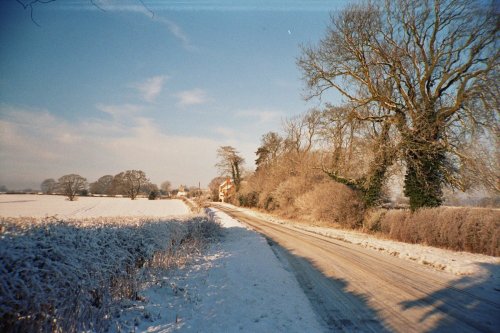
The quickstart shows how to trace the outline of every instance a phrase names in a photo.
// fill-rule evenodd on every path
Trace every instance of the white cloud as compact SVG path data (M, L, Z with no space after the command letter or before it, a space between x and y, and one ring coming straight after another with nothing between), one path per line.
M227 138L233 138L237 136L237 132L234 129L225 127L217 127L215 128L214 128L213 132L219 135L221 135Z
M189 37L179 25L173 21L164 17L158 16L156 12L152 11L144 4L138 4L137 1L132 2L121 0L102 0L98 1L94 1L95 6L88 7L94 10L96 6L106 11L131 12L141 14L166 27L170 34L176 38L186 50L192 51L197 49L191 43Z
M261 123L269 123L278 120L285 115L285 113L279 110L273 109L250 109L246 110L241 110L237 112L236 111L236 116L241 117L255 118Z
M174 95L178 98L178 102L177 105L181 107L186 107L188 106L204 104L210 101L210 99L207 95L206 91L205 91L201 89L191 89L193 90L188 90L179 92Z
M136 115L144 110L143 106L131 104L113 105L98 104L96 107L99 110L110 115L116 119L124 117L128 117Z
M36 187L46 178L56 178L69 173L79 173L91 182L106 174L115 174L126 169L143 169L154 183L160 183L165 180L169 180L175 184L207 184L218 173L214 167L216 160L216 149L221 143L211 139L193 136L170 135L159 130L151 119L136 117L131 118L129 124L118 123L114 120L93 119L77 122L68 122L46 111L8 108L0 105L0 184L4 184L11 188ZM104 105L103 109L111 110Z
M156 76L149 78L142 82L135 84L134 86L141 94L144 100L149 102L153 102L157 96L161 93L164 84L168 77L164 75L160 76Z
M193 51L196 50L196 47L192 45L188 36L179 25L177 25L174 21L161 17L156 17L155 15L154 20L166 26L170 33L178 39L181 43L183 47L187 50Z

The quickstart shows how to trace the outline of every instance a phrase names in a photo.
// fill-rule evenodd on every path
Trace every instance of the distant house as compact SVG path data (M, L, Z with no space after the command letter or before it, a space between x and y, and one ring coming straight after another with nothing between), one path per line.
M177 193L177 196L185 196L183 197L187 196L186 187L182 185L180 185Z
M232 180L228 177L226 180L219 185L219 200L223 202L228 202L231 197L235 194L235 188Z

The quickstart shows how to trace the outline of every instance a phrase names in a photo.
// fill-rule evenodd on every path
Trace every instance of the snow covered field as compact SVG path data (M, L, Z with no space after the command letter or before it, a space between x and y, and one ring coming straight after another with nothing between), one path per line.
M156 217L177 216L190 214L189 208L180 200L149 200L146 198L140 198L133 200L126 198L98 197L80 197L75 201L69 201L65 196L47 195L0 195L0 216L9 217L27 216L40 217L57 215L60 218L75 218L121 216L143 216Z
M129 332L135 323L139 332L170 332L174 331L191 332L321 332L325 330L321 325L309 302L292 273L286 269L276 257L264 238L258 234L245 228L242 224L220 211L211 210L212 217L220 221L225 230L225 235L222 241L212 246L207 255L198 259L196 263L174 273L165 276L162 283L152 285L141 294L146 298L146 302L136 302L128 309L123 311L120 320L116 322L116 332Z
M172 270L166 270L158 277L145 281L136 299L125 298L118 309L109 312L103 318L109 320L111 332L231 332L235 331L254 332L321 332L325 331L293 274L276 257L264 238L223 213L212 209L209 213L211 219L221 222L223 229L222 238L210 246L207 253L199 253L191 264ZM42 237L33 242L23 243L31 252L24 250L8 258L36 253L38 243L45 241L41 258L48 258L49 267L74 267L65 263L69 260L83 267L77 271L88 275L87 268L105 264L123 268L130 261L93 259L85 254L85 261L66 254L82 255L82 251L76 251L82 239L92 247L84 247L90 255L94 249L111 242L116 245L124 241L120 237L131 236L133 241L125 249L115 245L113 253L124 253L123 257L129 259L129 253L151 247L151 237L158 247L172 243L171 239L183 237L184 232L171 233L180 225L163 224L166 230L157 234L151 231L160 228L162 222L153 219L152 228L144 228L142 223L148 223L146 216L183 216L187 219L193 219L184 203L178 200L155 200L139 199L134 201L125 198L83 197L72 203L61 196L23 195L0 195L0 217L31 216L30 223L52 223L50 219L37 219L33 217L55 216L65 221L49 233L52 238L62 242L64 246L56 246L46 237ZM19 240L12 243L0 243L0 249L6 250L3 261L7 260L7 252L11 253L7 245L17 249ZM1 267L16 267L30 260L2 262ZM79 287L93 285L95 281L80 277ZM56 273L51 284L56 285L65 285L66 278L61 280ZM63 300L65 293L52 295L50 291L45 297ZM95 309L86 304L94 300L83 299L81 309ZM8 313L10 306L5 298L0 307ZM56 305L68 311L67 315L71 318L71 308L64 305ZM102 314L84 313L86 317L98 318ZM115 235L106 236L108 223ZM28 280L38 281L37 273L33 273ZM5 237L11 237L8 228L3 230ZM70 233L63 237L59 230ZM17 283L15 279L9 282L12 286ZM3 285L5 291L13 288ZM73 278L76 273L66 274ZM111 226L121 226L117 230ZM8 240L0 237L0 242ZM102 235L96 238L93 233ZM87 294L77 288L81 294ZM37 289L32 290L38 296ZM43 289L43 283L38 286Z

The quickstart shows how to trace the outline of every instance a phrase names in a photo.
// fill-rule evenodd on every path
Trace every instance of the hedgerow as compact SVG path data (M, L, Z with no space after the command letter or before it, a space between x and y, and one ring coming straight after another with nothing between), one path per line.
M144 283L155 279L157 272L183 264L192 256L200 252L220 232L217 223L204 217L198 217L187 220L165 220L150 218L98 218L78 220L59 220L55 218L0 218L0 332L53 332L104 331L109 327L111 320L119 311L121 302L125 299L138 299L138 292Z
M367 230L378 232L391 239L411 243L423 244L460 251L464 251L495 256L500 256L500 210L496 209L463 207L459 208L444 207L420 209L415 212L408 210L381 210L372 213L365 226Z

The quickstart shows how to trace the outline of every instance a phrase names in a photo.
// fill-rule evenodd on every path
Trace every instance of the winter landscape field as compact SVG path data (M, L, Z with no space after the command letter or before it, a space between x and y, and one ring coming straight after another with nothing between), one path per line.
M60 218L80 218L108 216L151 216L160 217L185 215L190 214L188 207L180 200L170 200L152 201L145 198L139 198L133 201L128 198L96 197L80 197L75 201L69 201L65 196L55 195L0 195L0 216L7 216L11 217L22 216L40 217L51 216L56 216Z
M271 332L487 332L500 333L500 0L244 0L159 1L155 0L0 0L0 333Z
M181 200L134 200L119 198L84 198L71 202L60 196L18 195L2 195L0 227L0 314L2 331L66 331L161 332L180 331L205 332L255 331L322 332L322 327L293 275L282 267L263 237L246 229L237 221L222 213L213 210L206 216L192 215Z
M186 205L180 200L151 201L139 199L134 201L122 198L80 198L76 201L68 201L64 196L12 195L1 195L0 200L0 270L1 280L0 305L1 331L74 331L91 330L97 332L109 329L116 322L125 301L142 299L139 294L147 284L159 278L159 274L180 267L192 257L201 253L211 237L216 237L218 226L204 217L192 215Z
M498 258L483 255L457 252L384 240L364 234L330 228L308 227L260 213L226 204L207 209L203 215L193 215L182 201L91 197L81 197L76 201L69 201L61 196L21 195L1 195L0 244L0 313L2 331L41 331L180 332L321 332L333 330L419 331L434 327L462 328L466 331L489 331L497 325L495 300L500 278ZM265 238L220 210L237 211L251 219L257 218L270 228L279 227L304 236L311 234L318 241L350 248L357 253L356 260L344 267L340 259L328 258L325 271L321 252L314 251L318 259L309 259L299 250L271 233ZM447 298L469 295L472 303L463 298L463 309L468 308L468 320L456 322L447 319L455 310L448 309L449 304L438 305L413 298L424 290L430 295L447 292ZM419 304L417 308L386 313L379 301L393 308L394 288L400 288L409 283L415 274L425 276L426 284L418 286L417 293L399 290L405 304ZM394 285L378 282L377 274L371 277L356 263L365 256L378 267L390 263L389 273L398 282ZM365 287L374 284L379 290L374 294L365 294L366 303L357 299L368 291L356 288L360 267ZM335 276L341 276L353 268L352 282L347 275L331 285L331 274L337 270ZM438 290L442 284L450 284L451 289ZM437 311L435 315L427 316L427 312ZM249 220L247 224L261 230ZM312 267L306 262L316 262Z

